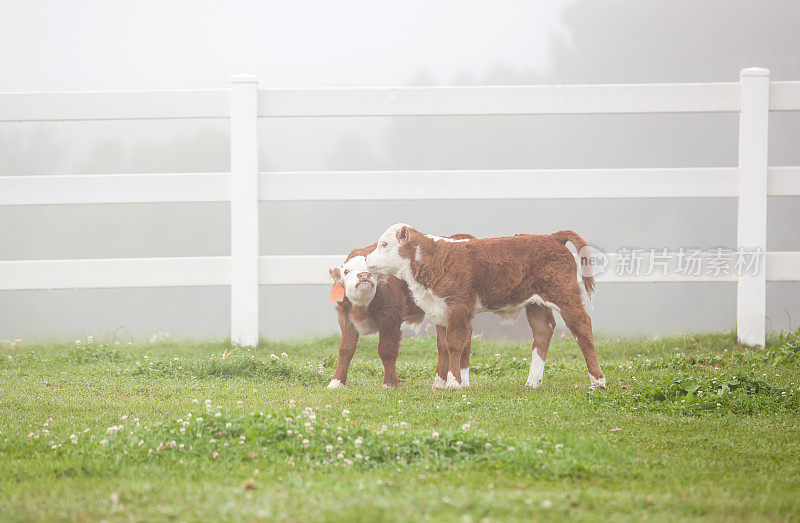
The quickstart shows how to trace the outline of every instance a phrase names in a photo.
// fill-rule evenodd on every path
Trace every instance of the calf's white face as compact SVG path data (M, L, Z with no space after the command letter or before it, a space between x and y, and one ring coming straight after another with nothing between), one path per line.
M367 264L364 256L356 256L345 262L340 269L341 277L341 282L345 289L345 294L352 303L357 306L364 306L369 305L376 293L378 281L376 275L367 268Z
M403 257L399 254L399 250L401 243L397 233L405 227L409 227L405 224L399 223L388 228L379 238L376 249L366 257L366 263L373 272L398 276L409 266L409 260Z

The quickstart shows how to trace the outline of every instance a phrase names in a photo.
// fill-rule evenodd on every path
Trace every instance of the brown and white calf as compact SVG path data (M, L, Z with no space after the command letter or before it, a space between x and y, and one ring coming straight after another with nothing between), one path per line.
M447 365L437 370L437 376L451 387L461 386L463 367L461 355L470 342L472 319L477 312L492 311L507 321L514 321L524 308L533 334L531 364L526 385L535 388L541 385L546 358L555 325L553 311L559 312L582 350L587 366L592 388L605 388L605 378L596 355L590 317L584 309L580 286L577 279L577 264L565 242L571 242L582 255L586 242L574 231L562 231L548 235L519 234L511 237L457 240L424 234L405 224L395 224L382 234L375 250L366 256L366 263L371 271L395 276L405 281L419 306L444 332L446 349L449 355ZM583 276L583 285L590 296L594 289L594 278Z
M342 294L332 293L332 300L337 301L336 307L341 334L337 367L328 388L342 388L346 382L348 370L361 335L379 334L378 351L384 367L384 386L395 386L399 384L396 372L396 365L402 333L401 329L402 323L419 324L424 318L424 312L416 304L405 282L393 276L374 273L367 268L365 256L376 248L375 244L368 247L353 250L341 267L330 269L329 273L334 280L334 292L339 285ZM444 344L445 337L442 328L437 326L439 357L437 368L445 372L449 363L449 355ZM470 344L461 354L464 368L469 368ZM446 388L445 380L434 380L434 388ZM468 370L462 381L462 385L469 386ZM473 238L469 235L455 235L451 238Z

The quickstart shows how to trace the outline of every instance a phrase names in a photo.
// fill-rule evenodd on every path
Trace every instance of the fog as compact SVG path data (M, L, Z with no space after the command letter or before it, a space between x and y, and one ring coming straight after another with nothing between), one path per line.
M0 1L0 91L221 88L233 73L256 73L261 87L371 86L736 81L743 66L768 67L774 80L800 80L800 4L794 1L677 0L673 2L576 0L515 2L230 2ZM689 115L336 118L276 118L259 120L261 170L594 168L609 167L731 167L737 164L738 120L735 114ZM437 235L466 232L481 236L574 229L599 248L736 248L736 200L702 198L696 199L361 202L289 202L261 204L261 254L335 254L372 243L387 226L400 220ZM229 255L229 207L225 204L138 204L120 205L0 207L0 260L25 259ZM173 121L58 122L0 123L0 175L228 171L228 121L202 119ZM229 291L225 287L197 288L0 292L0 338L57 339L87 335L142 339L163 331L177 337L227 337L229 330ZM735 284L724 283L600 285L592 313L595 331L611 335L644 335L732 329L735 325ZM271 338L295 338L336 332L337 324L326 286L262 286L261 291L261 334ZM769 198L768 250L800 250L798 198ZM800 114L770 114L770 165L800 165ZM797 283L768 283L767 323L772 332L797 326L800 311ZM526 339L527 323L503 327L493 315L480 315L475 331L493 339Z

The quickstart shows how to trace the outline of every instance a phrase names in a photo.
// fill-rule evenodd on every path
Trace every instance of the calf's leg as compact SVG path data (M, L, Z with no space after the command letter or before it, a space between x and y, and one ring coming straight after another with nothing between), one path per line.
M470 346L471 334L472 330L471 326L472 314L470 308L462 306L449 306L447 313L447 320L446 335L449 358L448 370L446 384L446 388L459 388L461 384L462 353Z
M532 388L537 388L542 385L543 373L551 339L555 326L555 320L551 309L540 305L528 305L526 308L526 314L532 333L533 338L532 345L531 362L528 377L525 385Z
M461 383L461 388L470 387L469 374L469 367L471 355L471 344L472 326L470 322L467 344L461 355L460 371Z
M378 352L383 364L384 370L384 375L383 382L384 386L398 387L399 381L396 372L396 361L398 356L401 337L401 327L399 324L385 327L379 330Z
M433 384L433 389L446 389L447 375L449 364L449 355L447 347L446 334L446 329L444 326L436 325L437 335L437 340L438 358L435 377Z
M350 320L349 316L344 311L338 311L338 318L341 331L341 337L338 357L337 366L332 379L327 388L339 388L345 385L350 364L358 343L359 334Z
M559 307L562 318L581 349L586 363L590 379L590 385L592 389L605 388L606 381L598 360L594 344L591 318L584 308L579 285L576 280L572 280L563 286L558 296L554 296L552 301Z

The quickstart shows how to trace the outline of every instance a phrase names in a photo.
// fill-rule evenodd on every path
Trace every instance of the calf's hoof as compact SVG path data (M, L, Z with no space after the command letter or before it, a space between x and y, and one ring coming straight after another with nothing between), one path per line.
M539 380L530 380L526 381L525 386L531 388L531 389L535 389L539 388L542 384L542 379L537 379Z
M332 379L330 383L328 384L327 388L330 389L344 388L345 384L341 381L337 379Z
M452 372L448 372L447 380L445 386L445 388L450 389L455 389L460 388L460 384L456 379Z
M447 382L444 380L437 374L435 377L434 381L432 386L433 390L444 389L448 388L447 387Z
M606 380L604 376L598 379L590 375L590 390L606 389Z

